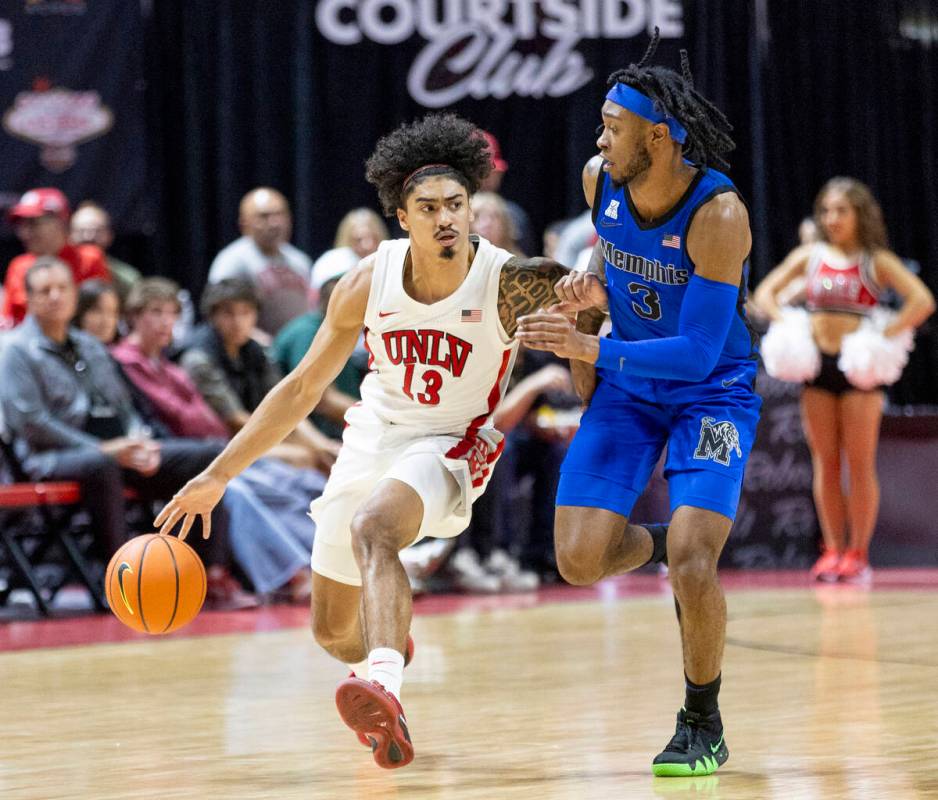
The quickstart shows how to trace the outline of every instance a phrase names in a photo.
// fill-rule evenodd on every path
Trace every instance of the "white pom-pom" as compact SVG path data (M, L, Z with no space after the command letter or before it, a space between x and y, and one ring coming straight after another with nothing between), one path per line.
M878 308L871 317L864 320L858 329L843 338L838 366L852 385L862 390L870 390L880 386L891 385L897 381L908 361L908 353L914 348L913 333L907 329L894 336L885 337L882 331L896 315Z
M804 308L782 308L782 319L771 324L761 343L761 354L768 374L779 380L796 383L810 381L818 375L820 368L820 354L813 338L810 317Z

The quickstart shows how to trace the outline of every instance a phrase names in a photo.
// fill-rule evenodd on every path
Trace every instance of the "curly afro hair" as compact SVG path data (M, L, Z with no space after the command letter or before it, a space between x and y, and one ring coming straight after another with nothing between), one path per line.
M486 139L475 125L455 114L428 114L421 119L401 126L378 141L373 154L366 160L366 179L376 187L382 207L388 216L394 216L398 208L404 208L407 197L416 185L423 179L440 175L451 176L465 188L471 197L492 169L491 155ZM413 180L408 179L422 167L429 167Z

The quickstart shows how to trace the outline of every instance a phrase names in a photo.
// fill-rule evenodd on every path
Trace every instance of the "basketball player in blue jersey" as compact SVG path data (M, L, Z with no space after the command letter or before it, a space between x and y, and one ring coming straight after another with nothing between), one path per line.
M548 312L522 318L519 337L525 345L570 358L578 391L590 403L560 473L555 526L557 561L562 575L573 584L586 584L654 562L667 562L681 630L686 697L673 738L652 763L655 776L710 775L729 757L718 706L726 616L725 600L717 575L717 561L732 526L761 404L753 388L756 371L755 343L744 316L746 261L752 244L747 209L730 180L710 165L725 166L722 156L734 148L725 116L694 89L685 51L681 53L683 74L648 64L658 42L657 32L642 61L612 75L602 114L599 151L584 168L583 183L599 238L588 272L564 276L554 288L561 302ZM628 518L665 446L671 510L670 526L636 526ZM607 309L613 326L609 337L597 337Z

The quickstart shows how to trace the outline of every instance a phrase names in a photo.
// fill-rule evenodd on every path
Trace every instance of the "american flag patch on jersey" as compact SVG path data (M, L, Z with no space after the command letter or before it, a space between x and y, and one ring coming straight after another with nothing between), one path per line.
M482 321L482 309L464 309L461 311L460 320L462 322L475 322L477 323Z
M662 240L661 244L666 247L672 247L670 248L680 249L681 244L681 240L679 236L671 234L672 235L666 235Z

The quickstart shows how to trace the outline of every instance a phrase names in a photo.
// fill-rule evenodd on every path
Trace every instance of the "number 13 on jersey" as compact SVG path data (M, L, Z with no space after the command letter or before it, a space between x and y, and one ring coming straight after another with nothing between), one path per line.
M442 385L443 379L441 373L433 369L427 369L421 372L418 380L423 381L423 390L414 395L412 388L416 363L407 363L405 368L403 392L410 400L419 402L424 405L437 405L440 401L439 391Z

